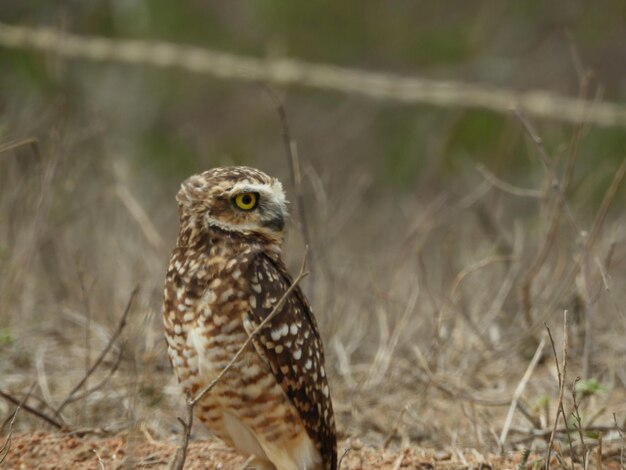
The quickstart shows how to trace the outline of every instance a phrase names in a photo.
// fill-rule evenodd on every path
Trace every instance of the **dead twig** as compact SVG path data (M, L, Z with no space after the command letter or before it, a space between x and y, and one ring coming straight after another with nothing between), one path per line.
M213 380L192 398L187 399L186 414L185 420L178 418L183 427L183 441L178 448L173 461L171 462L170 469L175 470L182 470L187 456L187 452L193 421L193 415L194 409L198 402L202 400L233 366L248 347L256 336L280 311L286 300L302 279L309 274L305 271L308 251L308 247L305 247L305 251L299 273L290 286L275 305L270 313L249 335L237 352L229 362Z
M349 445L344 451L338 461L338 470L341 470L341 468L343 461L346 456L352 449L351 445L350 447Z
M507 415L499 439L501 448L503 450L513 417L519 401L534 370L542 355L545 344L545 336L543 336L522 378L515 389Z
M10 420L9 424L9 428L8 432L7 437L3 445L0 449L0 465L3 463L7 456L10 449L12 438L13 426L18 414L20 409L29 398L36 383L37 382L33 382L28 392L17 406ZM4 427L5 422L2 427Z
M282 102L278 96L269 86L265 86L264 88L274 103L281 125L283 143L288 164L290 171L291 181L296 197L298 212L303 239L306 246L308 246L312 256L315 251L312 243L302 190L302 182L300 166L297 150L296 142L292 139L286 110ZM311 275L309 282L313 285L313 275ZM310 269L314 273L314 266ZM308 263L312 266L312 262Z
M626 157L622 162L605 194L599 210L598 210L584 246L580 263L580 268L582 284L581 293L584 302L585 312L585 329L583 349L583 376L586 381L591 377L591 358L593 335L593 308L591 296L590 275L590 269L589 262L592 248L604 223L608 209L615 196L620 185L626 173Z
M559 388L559 395L557 409L552 430L548 444L546 460L546 469L550 469L550 461L552 449L557 430L559 414L562 415L567 432L570 449L572 445L567 422L567 416L564 411L563 400L567 368L568 336L568 322L567 310L564 311L564 324L563 328L564 332L563 341L563 348L562 371L559 365L558 357L555 345L549 326L545 325L546 327L554 355L558 378Z
M56 419L46 414L41 411L36 409L17 399L10 394L0 389L0 397L1 397L15 405L20 405L20 408L37 417L45 421L49 424L61 430L65 430L66 426Z
M542 139L528 119L527 119L518 108L513 111L522 124L525 130L537 148L539 157L541 162L551 179L551 186L564 209L572 227L577 234L582 233L575 219L573 211L571 206L567 200L564 192L565 188L562 187L560 180L555 170L551 159L546 150Z
M585 470L588 468L588 461L587 448L584 439L583 432L582 419L580 415L579 408L579 404L577 399L576 386L579 381L580 381L580 377L576 377L572 384L571 389L573 404L574 412L573 410L572 415L576 423L575 427L578 433L582 448L583 461L583 465Z
M481 173L481 175L495 187L503 191L516 196L533 198L538 199L544 197L543 190L520 188L500 179L495 175L489 171L485 165L478 163L475 168Z
M57 417L65 407L69 404L73 397L84 384L102 362L117 339L121 334L127 322L127 318L131 308L134 299L139 290L139 286L136 286L132 291L123 314L116 330L110 338L107 344L91 367L86 372L82 379L78 382L57 409L56 412Z

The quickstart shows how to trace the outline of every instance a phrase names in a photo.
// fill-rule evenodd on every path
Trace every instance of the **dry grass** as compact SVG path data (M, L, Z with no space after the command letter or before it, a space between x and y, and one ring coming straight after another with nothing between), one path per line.
M626 215L610 208L626 167L622 164L596 215L583 212L580 193L570 200L571 173L583 129L575 133L563 163L532 143L528 152L539 157L534 188L521 189L501 180L488 169L466 174L464 186L438 194L418 193L399 197L363 182L362 174L345 172L341 165L324 181L303 161L302 198L309 220L314 288L306 284L325 337L328 367L339 429L345 447L358 440L376 448L395 448L390 468L402 466L402 450L423 447L446 449L463 465L469 447L481 456L506 451L520 456L529 447L540 462L554 431L554 462L569 469L571 456L580 463L623 460L626 407L626 311ZM181 431L177 421L185 405L166 358L160 315L163 278L177 223L174 190L153 176L132 171L121 157L109 154L102 141L63 131L39 141L39 155L32 144L11 147L0 153L0 260L0 389L20 404L34 381L35 385L14 421L15 404L9 399L0 401L0 417L6 417L4 436L49 426L26 407L44 414L65 430L82 435L148 432L156 441L168 442ZM569 310L567 369L561 389L552 355L538 347L548 327L561 332L563 311ZM294 273L304 244L296 226L292 226L285 250ZM569 391L577 375L585 378L575 401ZM136 284L141 286L124 322L122 318ZM555 350L560 351L565 333L554 337ZM554 422L560 407L569 421ZM566 425L577 431L568 445ZM361 443L346 458L359 458ZM97 147L86 155L85 141ZM279 170L282 160L267 166ZM204 436L198 426L193 437ZM593 380L604 386L595 391Z

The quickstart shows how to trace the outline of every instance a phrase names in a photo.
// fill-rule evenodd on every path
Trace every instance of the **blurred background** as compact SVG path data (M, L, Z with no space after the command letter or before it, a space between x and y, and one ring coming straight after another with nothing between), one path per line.
M509 398L550 325L560 352L564 308L569 310L571 379L580 374L589 390L583 405L596 424L626 417L625 369L626 193L618 172L626 154L625 127L526 116L543 140L554 173L542 164L541 147L533 143L516 114L463 106L412 104L302 86L268 84L285 106L291 137L296 143L302 185L294 187L277 107L262 83L131 63L66 59L54 53L0 46L0 388L22 397L34 382L33 406L56 412L113 334L134 286L140 286L128 323L101 366L56 416L69 425L128 429L146 422L154 435L167 440L177 432L182 400L166 358L160 316L163 278L177 231L176 191L185 177L212 167L244 164L260 168L284 181L293 212L285 252L292 273L299 265L305 240L312 246L311 277L304 283L323 329L341 437L363 439L372 444L470 445L485 450L496 449ZM117 39L157 40L268 60L283 58L408 77L471 83L519 92L535 90L626 105L626 3L621 0L577 1L367 2L347 0L341 2L105 0L1 2L0 22ZM545 345L539 365L522 398L530 419L516 412L513 427L544 427L553 419L558 387L550 347ZM25 415L16 425L27 430L37 423ZM0 401L0 416L7 416L13 406Z

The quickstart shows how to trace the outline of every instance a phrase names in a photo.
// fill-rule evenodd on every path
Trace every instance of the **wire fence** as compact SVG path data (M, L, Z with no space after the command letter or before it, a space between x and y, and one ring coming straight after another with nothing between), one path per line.
M446 107L481 108L500 113L510 113L513 108L530 115L573 123L585 122L602 126L626 126L626 105L596 100L590 101L538 90L520 91L456 81L441 81L318 64L292 59L262 59L214 51L209 49L157 41L110 39L101 37L73 35L50 28L15 26L0 23L0 47L37 50L67 58L181 69L189 72L210 75L216 78L254 81L281 86L294 85L365 96L370 98L410 104L424 104Z

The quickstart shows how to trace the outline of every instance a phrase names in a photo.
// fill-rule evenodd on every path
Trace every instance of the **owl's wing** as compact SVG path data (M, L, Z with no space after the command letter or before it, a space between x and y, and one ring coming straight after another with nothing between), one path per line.
M337 465L336 433L333 410L324 365L324 351L317 325L305 296L297 286L288 297L281 310L259 333L253 341L256 350L263 360L268 363L273 374L291 402L298 411L309 436L320 452L326 469L335 470ZM250 262L249 283L250 308L249 319L254 327L259 324L271 313L273 308L293 282L283 263L259 252Z

